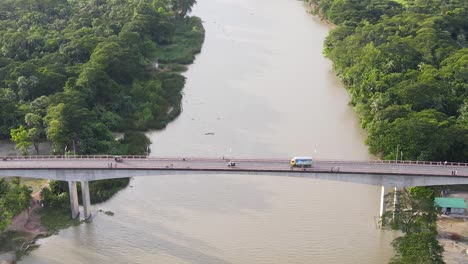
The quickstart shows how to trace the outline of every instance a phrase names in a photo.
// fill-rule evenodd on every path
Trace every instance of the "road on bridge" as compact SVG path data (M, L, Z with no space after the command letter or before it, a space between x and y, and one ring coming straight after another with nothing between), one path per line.
M451 176L468 177L468 163L425 162L405 161L396 162L394 161L348 161L318 160L314 161L314 166L310 168L290 168L290 159L265 159L231 158L224 157L216 158L188 157L156 157L134 156L121 156L122 160L117 162L114 156L30 156L28 157L0 157L0 169L111 169L115 170L124 169L178 170L191 171L241 171L282 172L286 171L309 172L328 172L351 173L376 173L402 175L422 175ZM226 166L230 160L237 164L233 167Z

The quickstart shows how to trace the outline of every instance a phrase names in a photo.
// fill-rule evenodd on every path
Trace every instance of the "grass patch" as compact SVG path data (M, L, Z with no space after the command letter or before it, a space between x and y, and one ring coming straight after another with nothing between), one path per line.
M49 233L53 233L59 231L57 230L62 229L80 224L80 219L71 219L70 209L66 209L62 208L58 209L54 208L43 208L40 210L41 220L41 224L47 229Z
M32 192L34 193L41 190L43 186L47 183L48 180L46 179L27 178L25 178L21 177L20 180L20 184L25 185L31 188ZM8 177L4 179L8 182L11 182L15 177Z
M43 186L47 183L48 180L46 179L25 178L24 178L21 178L21 183L31 188L33 193L35 193L41 190Z

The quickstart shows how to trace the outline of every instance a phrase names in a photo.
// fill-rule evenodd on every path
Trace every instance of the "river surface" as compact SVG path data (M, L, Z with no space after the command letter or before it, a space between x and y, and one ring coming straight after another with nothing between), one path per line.
M63 263L200 263L386 263L393 254L390 244L394 234L376 229L376 220L379 209L380 187L288 177L207 175L178 176L140 177L131 180L130 187L120 192L108 202L96 205L92 222L63 230L57 235L37 241L40 247L23 258L20 263L48 264ZM365 137L352 110L348 105L348 95L333 74L331 64L322 54L323 40L330 29L318 19L308 14L302 2L291 0L199 0L193 12L204 20L206 38L202 52L186 73L187 83L184 92L182 115L163 130L150 133L152 155L159 156L181 155L185 156L290 157L297 155L309 155L322 159L366 160L370 158L364 143ZM116 214L110 217L96 210L112 211Z

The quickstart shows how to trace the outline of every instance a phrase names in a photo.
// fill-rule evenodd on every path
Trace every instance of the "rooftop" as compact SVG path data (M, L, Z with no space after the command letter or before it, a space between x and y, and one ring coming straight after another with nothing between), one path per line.
M447 208L467 208L464 198L444 198L437 197L435 200L436 205Z

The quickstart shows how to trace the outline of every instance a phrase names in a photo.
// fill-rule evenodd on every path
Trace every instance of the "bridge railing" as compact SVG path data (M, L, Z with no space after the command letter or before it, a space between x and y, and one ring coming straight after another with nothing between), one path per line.
M434 165L453 166L468 166L468 163L454 162L446 162L438 161L440 162L432 161L410 161L404 160L400 161L390 160L376 160L374 161L369 161L370 163L387 164L399 164L418 165Z
M317 160L315 161L324 164L322 163L327 163L334 164L332 163L353 164L394 164L417 165L430 165L437 166L435 165L446 166L460 166L464 167L468 166L468 163L459 162L455 162L429 161L419 161L401 160L395 161L397 160L370 160L366 161L346 160L339 160L327 159L325 160Z
M276 158L272 159L260 158L236 157L225 156L215 157L196 157L192 156L176 157L160 156L162 157L153 157L142 155L69 155L33 155L29 156L0 156L0 160L54 160L58 160L89 159L97 160L101 159L106 160L113 159L117 156L127 160L172 160L176 159L199 160L201 161L206 160L227 160L245 161L265 163L285 162L289 162L289 159L282 159ZM372 160L364 161L342 160L316 160L316 162L323 163L334 163L357 164L391 164L414 165L450 166L455 166L468 167L468 163L456 162L429 161L389 160Z
M117 156L113 155L33 155L29 156L0 156L0 160L50 160L71 159L113 159ZM147 159L148 157L149 156L139 155L125 155L121 156L118 156L127 159Z
M0 160L46 160L69 159L113 159L118 156L124 159L136 159L159 160L180 160L184 159L189 160L214 160L218 159L225 160L237 160L248 161L271 162L289 162L289 159L285 159L249 158L244 158L223 156L217 157L209 157L181 156L177 157L161 156L157 157L153 156L137 155L31 155L29 156L0 156Z

